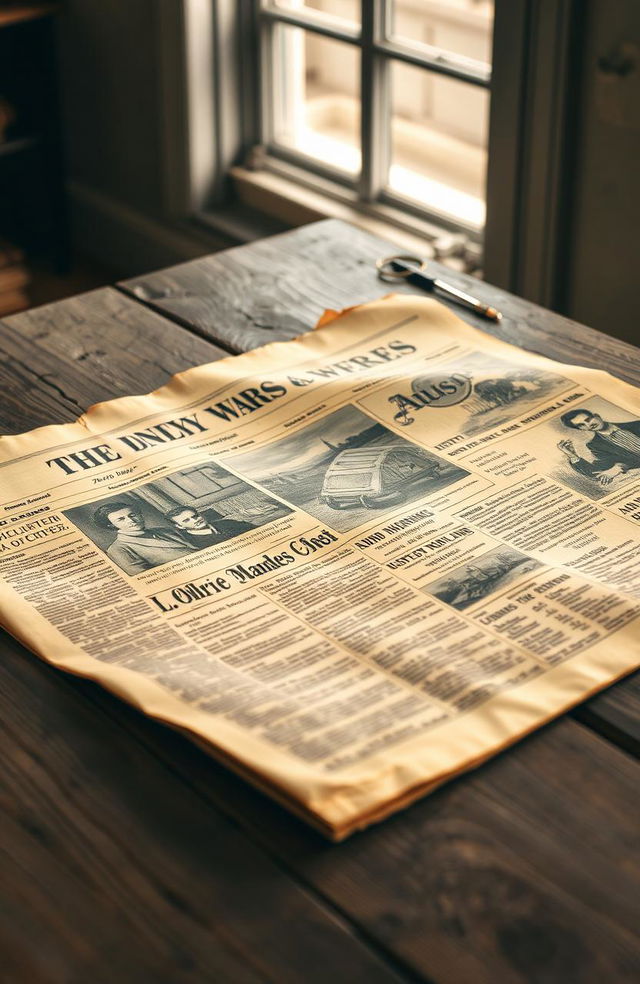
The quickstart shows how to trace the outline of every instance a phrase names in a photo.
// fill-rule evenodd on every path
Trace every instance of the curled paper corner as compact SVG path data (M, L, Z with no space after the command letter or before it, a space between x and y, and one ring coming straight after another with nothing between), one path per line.
M314 330L316 330L330 324L347 312L353 310L353 308L347 308L339 311L334 309L326 309L321 316L314 327Z
M341 317L346 315L366 305L371 303L371 301L364 301L360 303L346 307L340 310L330 309L326 309L321 316L314 327L315 330L325 327ZM386 300L394 298L398 295L392 292L374 300Z

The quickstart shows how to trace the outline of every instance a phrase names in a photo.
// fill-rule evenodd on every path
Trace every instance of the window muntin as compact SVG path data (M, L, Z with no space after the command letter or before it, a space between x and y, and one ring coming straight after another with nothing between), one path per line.
M274 0L274 5L282 10L324 15L329 23L332 19L337 26L356 27L360 25L360 0Z
M263 111L262 141L270 153L352 186L361 200L385 202L479 236L482 232L485 215L490 63L493 17L493 0L361 0L263 0L259 12L262 41L261 83L267 98L275 95L276 110Z
M445 52L487 64L491 64L491 55L494 8L494 0L390 0L388 8L388 36L394 41Z

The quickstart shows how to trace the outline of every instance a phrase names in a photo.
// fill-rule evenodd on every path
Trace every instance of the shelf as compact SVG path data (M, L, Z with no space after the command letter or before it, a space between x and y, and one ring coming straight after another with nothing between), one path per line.
M60 9L60 3L23 3L21 4L13 4L6 6L0 6L0 28L9 26L23 22L37 19L54 14Z
M12 156L23 151L32 149L38 144L38 137L23 137L25 138L14 139L0 144L0 158Z

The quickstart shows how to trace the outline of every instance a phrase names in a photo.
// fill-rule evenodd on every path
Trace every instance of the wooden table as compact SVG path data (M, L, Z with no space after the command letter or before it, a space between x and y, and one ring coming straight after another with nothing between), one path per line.
M640 877L636 863L640 801L640 675L631 677L410 809L337 846L328 843L172 731L153 722L91 683L57 672L3 634L0 673L1 749L0 980L9 984L239 982L494 984L608 984L640 980ZM31 311L0 322L1 431L16 432L79 415L90 403L159 386L178 370L310 329L323 309L376 298L389 290L374 276L373 259L395 248L341 223L328 221ZM640 384L640 351L449 270L446 277L501 308L506 318L491 333L560 360L600 367Z

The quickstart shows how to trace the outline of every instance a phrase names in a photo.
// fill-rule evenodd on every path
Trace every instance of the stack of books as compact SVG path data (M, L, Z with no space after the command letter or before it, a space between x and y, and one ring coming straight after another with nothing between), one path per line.
M26 289L30 281L30 275L24 260L24 253L20 249L5 241L0 238L0 317L21 311L29 307L29 300Z

